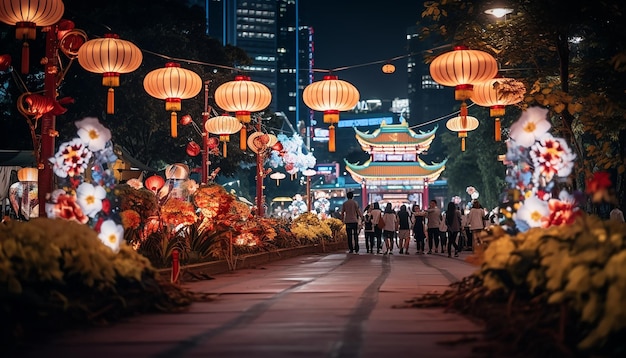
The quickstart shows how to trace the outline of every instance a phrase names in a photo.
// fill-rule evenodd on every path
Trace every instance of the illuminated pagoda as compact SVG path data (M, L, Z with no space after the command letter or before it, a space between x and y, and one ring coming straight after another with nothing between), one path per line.
M392 202L393 205L418 203L424 207L428 201L428 184L436 181L444 170L447 159L440 163L427 164L418 156L428 150L435 137L437 126L431 131L417 133L408 127L408 123L404 121L400 124L387 124L383 121L379 128L370 133L360 131L355 128L356 138L362 149L370 155L370 159L362 164L353 164L346 161L346 169L357 183L360 183L363 191L362 196L368 202Z

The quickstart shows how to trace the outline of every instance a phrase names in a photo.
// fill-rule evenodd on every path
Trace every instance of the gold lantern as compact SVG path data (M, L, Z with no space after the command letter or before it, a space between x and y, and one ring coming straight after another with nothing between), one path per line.
M38 169L36 168L31 168L27 167L29 168L23 168L19 170L18 169L17 176L19 181L22 182L37 182L38 180Z
M165 111L171 111L171 137L177 138L177 116L176 111L180 111L182 99L187 99L195 96L202 90L202 79L195 72L181 68L179 63L170 62L165 64L165 68L154 70L147 74L144 80L144 88L149 95L156 98L165 100Z
M226 157L227 155L227 143L230 139L229 136L237 132L241 129L242 125L240 121L236 118L228 116L217 116L210 119L206 121L205 126L206 131L219 136L221 142L223 142L223 156Z
M303 100L308 107L317 111L323 111L323 117L324 123L330 124L329 129L329 152L335 152L335 126L339 121L339 112L349 110L355 107L359 100L359 92L353 85L348 82L342 80L338 80L338 76L326 75L322 81L315 82L307 86L303 92Z
M134 71L141 65L143 57L140 49L130 41L122 40L115 34L106 34L104 38L89 40L78 49L78 62L84 69L90 72L103 74L102 85L108 87L107 102L107 114L114 114L114 88L120 85L119 77L121 73L128 73Z
M430 73L433 80L442 85L455 87L455 100L466 100L470 98L473 90L473 85L487 81L495 77L498 71L498 65L495 59L489 54L485 52L476 50L470 50L466 47L460 46L456 46L453 51L440 55L433 60L430 66Z
M392 63L386 63L386 64L382 66L382 72L386 74L390 74L394 73L396 68L395 67Z
M454 117L447 121L446 126L450 131L458 132L458 137L461 138L461 151L465 151L465 139L467 136L467 132L474 130L478 128L479 122L475 117L469 116L460 116Z
M237 119L244 124L241 129L240 138L240 149L245 151L247 138L246 128L246 124L251 121L251 112L255 112L260 111L268 107L271 102L271 91L265 85L250 80L249 76L236 76L234 81L227 82L219 86L215 92L215 103L222 109L229 112L234 112Z
M473 93L470 99L478 105L490 108L490 116L495 118L494 130L496 142L501 140L501 126L500 119L505 113L505 106L512 105L521 102L526 91L523 83L510 78L506 78L498 77L474 86Z
M53 25L62 19L64 11L64 3L60 0L10 0L4 1L0 8L0 21L10 25L16 26L16 38L23 41L21 71L24 75L29 72L29 47L28 40L34 40L36 37L36 26L44 27Z

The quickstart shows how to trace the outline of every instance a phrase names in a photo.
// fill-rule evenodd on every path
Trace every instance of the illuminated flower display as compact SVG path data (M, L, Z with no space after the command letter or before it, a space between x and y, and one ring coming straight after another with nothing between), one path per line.
M508 198L501 211L508 218L512 218L518 230L525 231L532 227L548 227L554 225L571 224L579 214L578 204L574 197L565 191L560 191L559 198L554 198L553 193L566 179L572 172L576 157L563 139L554 137L547 131L552 127L547 119L547 110L535 107L527 110L511 127L511 139L507 143L507 151L505 163L507 167L507 174L506 181L509 187Z
M141 223L141 218L139 214L135 210L129 209L121 212L120 215L124 229L138 229Z
M123 227L112 220L105 220L100 227L100 231L98 237L107 247L111 248L114 252L118 252L123 239L124 231Z
M161 217L164 222L175 227L179 225L190 225L194 223L197 219L195 212L195 208L192 203L174 198L168 200L165 204L161 206Z
M113 148L110 131L100 124L96 118L88 117L76 122L78 137L61 144L55 156L48 159L53 165L54 174L58 177L58 188L54 192L46 206L47 216L51 218L61 218L89 224L97 232L104 243L115 251L119 250L119 243L116 244L112 238L118 234L118 230L122 230L121 237L123 237L123 229L119 215L119 201L114 190L117 183L109 164L118 159L113 152ZM87 167L91 169L88 173L90 177L85 177Z
M280 151L273 150L269 161L269 165L274 168L277 168L284 165L286 172L293 175L299 172L315 166L316 159L311 152L306 154L302 153L303 143L302 137L295 133L291 138L281 133L277 137L278 141L282 144L282 150Z
M55 156L49 160L53 165L53 170L56 175L61 178L72 177L82 175L87 167L93 153L87 148L83 141L79 138L75 138L69 142L62 143L59 148Z

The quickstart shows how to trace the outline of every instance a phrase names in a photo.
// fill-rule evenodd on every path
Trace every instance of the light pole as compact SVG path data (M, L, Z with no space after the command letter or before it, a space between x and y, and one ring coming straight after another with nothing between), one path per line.
M304 171L303 170L303 175L307 178L306 182L307 198L307 208L308 212L311 212L312 208L311 195L311 177L317 174L316 170L312 169L308 169Z

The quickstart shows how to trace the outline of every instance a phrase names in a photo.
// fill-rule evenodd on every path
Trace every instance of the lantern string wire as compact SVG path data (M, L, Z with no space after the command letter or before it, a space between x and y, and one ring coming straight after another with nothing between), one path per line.
M460 114L460 110L449 113L449 114L433 119L426 122L420 123L413 126L408 127L412 129L424 126L441 121L450 117L456 116L456 115ZM476 103L472 103L468 105L467 104L467 108L473 107Z

